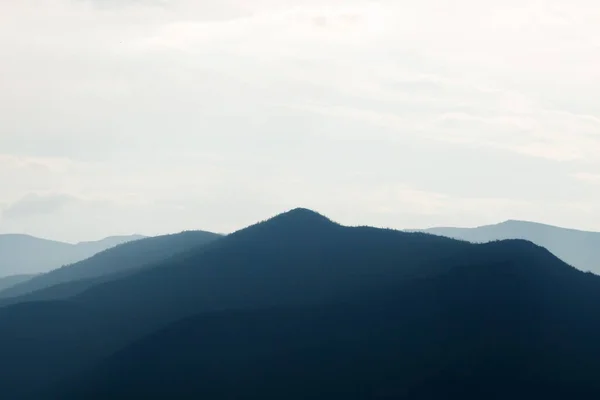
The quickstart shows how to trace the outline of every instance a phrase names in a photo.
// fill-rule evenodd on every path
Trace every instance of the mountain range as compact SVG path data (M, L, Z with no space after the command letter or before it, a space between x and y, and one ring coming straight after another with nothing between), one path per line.
M97 253L122 243L137 240L144 237L139 235L110 237L97 241L84 242L73 244L37 238L30 235L0 234L0 277L31 275L47 272L56 268L86 259Z
M423 230L425 232L468 241L475 243L483 243L496 240L517 239L524 239L546 248L567 263L583 271L590 271L600 275L600 232L591 232L564 228L533 222L510 220L502 223L472 228L462 228L442 227Z
M130 269L133 258L109 257L77 270L108 268L110 279L84 277L58 284L65 285L87 282L85 289L57 298L28 299L20 296L0 309L0 386L5 399L124 399L132 397L194 399L422 399L459 398L464 399L599 398L600 385L595 373L600 367L600 314L600 277L574 269L543 247L524 240L507 240L478 244L429 234L340 225L307 209L295 209L237 232L180 247L176 254L151 256ZM115 272L113 258L125 262Z
M100 252L85 260L58 268L47 273L31 277L0 292L0 305L5 304L24 301L57 299L66 298L83 291L104 281L111 280L136 271L146 266L158 263L187 250L210 242L217 239L220 235L202 231L187 231L181 233L140 239L124 243Z
M14 275L6 277L0 277L0 292L1 292L6 289L10 288L14 286L27 281L31 279L36 275L34 274L25 274L23 275Z

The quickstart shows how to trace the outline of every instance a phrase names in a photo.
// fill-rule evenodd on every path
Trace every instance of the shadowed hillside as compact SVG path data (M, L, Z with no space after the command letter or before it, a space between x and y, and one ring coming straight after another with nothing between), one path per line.
M127 398L137 395L148 398L290 398L307 399L444 398L449 394L469 399L488 398L493 389L502 398L515 393L538 394L598 393L594 374L600 359L596 340L600 331L596 310L600 303L600 278L573 269L541 247L519 239L479 245L426 234L339 225L309 210L297 209L228 236L176 258L116 280L97 285L65 302L36 302L0 308L0 354L12 354L14 362L0 369L0 385L7 396L39 398Z
M481 251L513 253L514 257L497 263L464 265L437 276L399 285L394 290L366 294L329 306L269 309L207 314L184 320L139 341L101 363L98 367L70 382L58 398L123 399L134 397L236 399L429 399L454 398L467 399L595 398L600 392L595 373L600 365L600 318L589 306L600 304L600 279L572 270L541 249L514 242L497 244ZM521 256L528 258L532 268L521 264Z

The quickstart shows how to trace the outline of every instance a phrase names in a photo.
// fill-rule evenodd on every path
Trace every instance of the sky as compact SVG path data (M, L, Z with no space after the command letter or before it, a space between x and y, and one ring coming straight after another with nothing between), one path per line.
M0 233L24 233L65 241L91 240L114 234L159 234L195 228L227 233L297 206L312 208L344 224L404 228L439 226L478 226L514 218L600 231L600 7L594 0L420 0L343 0L0 0Z

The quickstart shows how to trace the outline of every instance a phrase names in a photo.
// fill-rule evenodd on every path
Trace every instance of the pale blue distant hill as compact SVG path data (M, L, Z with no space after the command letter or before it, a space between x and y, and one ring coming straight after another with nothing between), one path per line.
M37 275L34 274L27 274L23 275L16 275L4 277L0 277L0 292L4 290L25 282L31 279Z
M11 286L0 292L0 306L11 302L32 301L66 298L70 297L102 282L119 278L145 267L150 267L157 263L163 262L179 253L184 253L189 250L200 247L222 237L221 235L202 231L188 231L180 233L141 239L119 244L99 252L84 260L61 267ZM103 241L103 245L110 245L116 241L110 238ZM90 248L94 248L95 243L87 244ZM6 298L13 298L5 301Z
M65 265L76 263L92 256L97 253L120 244L144 238L139 235L109 237L98 241L84 242L73 244L39 238L27 235L15 234L1 234L0 239L0 277L35 274L47 272Z
M422 230L424 232L464 240L475 243L483 243L497 240L516 239L522 239L530 241L549 250L555 255L571 265L581 270L600 274L600 232L593 232L564 228L533 222L513 220L509 220L498 224L471 228L440 227Z

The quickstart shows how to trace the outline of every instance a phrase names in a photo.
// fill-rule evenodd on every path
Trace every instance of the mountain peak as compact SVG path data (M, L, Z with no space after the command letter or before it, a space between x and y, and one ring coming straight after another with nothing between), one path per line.
M525 224L534 225L542 225L541 223L530 221L521 220L513 219L509 219L500 223L499 225L521 225Z
M581 229L567 228L563 227L540 222L531 221L523 220L518 220L510 219L496 225L498 226L502 226L524 228L551 229L552 230L561 230L567 232L577 232L591 234L597 233L598 232L587 231L579 230Z
M290 210L279 215L279 217L283 217L306 218L310 218L330 221L328 218L317 212L307 208L298 207Z
M296 208L278 215L266 222L278 222L282 224L299 225L307 226L328 224L329 225L334 223L331 220L318 212L305 208Z
M303 234L310 235L316 231L337 225L328 218L321 214L306 208L295 208L290 211L284 212L264 221L239 231L238 234L261 231L265 233L280 235L299 234Z

